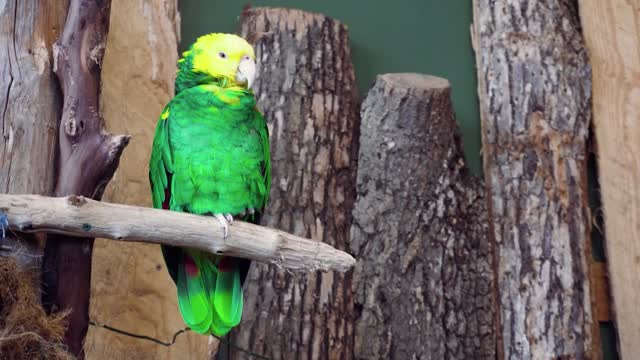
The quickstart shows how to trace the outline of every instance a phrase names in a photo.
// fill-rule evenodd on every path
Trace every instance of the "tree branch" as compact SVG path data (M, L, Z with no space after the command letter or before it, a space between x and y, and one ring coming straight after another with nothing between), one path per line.
M80 239L90 237L98 237L124 241L134 241L188 247L216 254L245 258L272 264L289 270L320 271L334 270L346 271L356 264L352 256L325 243L299 237L282 231L235 220L229 230L229 236L225 239L216 218L170 211L95 201L81 196L74 196L55 198L36 195L14 195L0 194L0 209L8 215L10 229L22 232L47 232L74 236Z

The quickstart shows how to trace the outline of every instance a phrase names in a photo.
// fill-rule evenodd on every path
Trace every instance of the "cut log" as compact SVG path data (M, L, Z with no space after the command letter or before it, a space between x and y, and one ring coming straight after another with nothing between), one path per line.
M72 236L78 242L82 242L81 237L100 237L124 241L139 241L198 249L210 253L250 259L272 264L284 269L312 271L323 270L348 271L355 263L355 259L347 253L337 250L328 244L303 238L273 229L239 221L234 221L225 239L217 219L211 217L140 207L94 201L83 197L73 196L62 198L53 198L34 195L8 195L0 194L0 207L8 216L10 228L23 232L47 232Z
M592 342L596 327L592 317L591 293L589 286L590 226L587 199L587 158L586 143L591 115L590 67L584 46L575 2L558 0L542 1L474 0L474 25L472 29L476 51L483 136L484 173L488 192L490 236L496 247L496 274L500 328L498 349L500 358L513 359L587 358L592 356Z
M3 135L0 139L0 193L25 193L51 195L54 189L55 179L54 165L56 152L58 123L61 112L61 95L52 70L52 43L58 36L66 16L68 1L19 0L3 2L0 8L0 120ZM0 241L0 256L14 256L21 265L39 273L43 245L33 237L20 233L21 242L11 233L7 238Z
M640 155L640 107L640 32L640 3L636 1L621 1L607 0L589 1L579 0L581 21L593 71L593 119L596 140L600 187L604 213L608 274L611 284L613 312L618 335L620 355L624 359L634 359L640 354L640 313L637 302L640 297L640 223L637 218L640 211L640 167L637 160Z
M378 77L362 106L361 142L358 163L357 198L351 235L351 250L360 260L354 273L353 285L356 290L356 308L361 310L356 321L355 357L360 359L381 358L406 359L495 359L495 343L492 253L487 236L487 215L482 181L470 174L464 162L461 141L450 98L450 85L446 79L417 74L386 74Z
M355 177L359 120L355 78L346 26L332 18L291 9L254 8L246 11L241 19L243 36L255 40L258 66L255 88L259 109L264 112L270 129L272 168L272 189L263 224L332 245L339 249L348 249L348 239L355 193ZM332 272L303 275L298 275L255 263L245 284L245 308L241 325L232 334L230 341L238 346L273 359L309 358L330 359L352 358L353 347L351 275ZM244 358L244 354L229 348L231 358Z
M58 177L54 194L58 196L79 195L100 199L105 187L117 168L119 158L130 136L115 136L105 132L103 119L100 114L100 75L109 21L110 0L71 0L63 32L54 47L54 70L60 83L64 97L63 111L59 128L59 151L57 167ZM43 302L50 312L71 308L65 340L70 352L80 358L84 357L83 344L88 325L91 265L93 239L88 238L82 241L57 236L53 241L49 239L45 251L43 279Z

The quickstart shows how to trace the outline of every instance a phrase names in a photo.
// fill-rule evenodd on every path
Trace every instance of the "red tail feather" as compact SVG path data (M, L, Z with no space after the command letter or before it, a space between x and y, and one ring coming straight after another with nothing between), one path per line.
M229 272L234 270L236 266L236 264L235 259L228 257L223 257L218 263L217 267L219 271L224 272Z
M186 274L189 276L196 276L199 274L199 270L197 266L191 257L185 254L184 256L185 270Z

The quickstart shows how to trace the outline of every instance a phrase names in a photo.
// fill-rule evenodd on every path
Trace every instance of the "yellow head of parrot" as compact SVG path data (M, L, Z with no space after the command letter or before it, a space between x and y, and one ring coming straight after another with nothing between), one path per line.
M189 51L185 52L182 61L191 56L190 71L221 80L225 87L233 87L237 86L250 88L254 81L256 73L255 54L252 46L244 39L234 34L216 33L212 33L198 38Z

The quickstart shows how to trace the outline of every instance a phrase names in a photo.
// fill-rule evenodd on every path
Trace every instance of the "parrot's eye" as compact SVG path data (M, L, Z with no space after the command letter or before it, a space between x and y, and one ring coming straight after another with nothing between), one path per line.
M227 54L224 52L219 52L219 54L218 54L220 58L225 59L227 58Z

